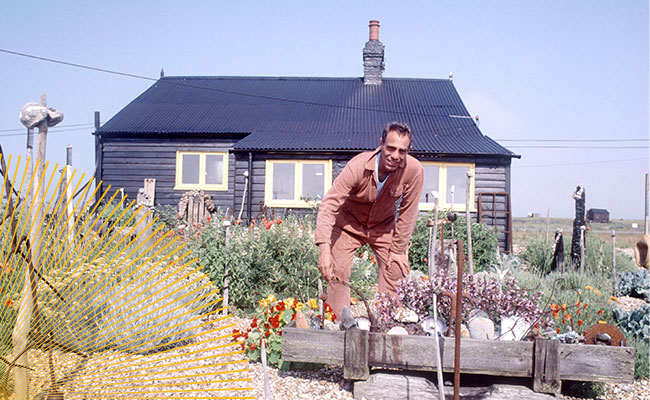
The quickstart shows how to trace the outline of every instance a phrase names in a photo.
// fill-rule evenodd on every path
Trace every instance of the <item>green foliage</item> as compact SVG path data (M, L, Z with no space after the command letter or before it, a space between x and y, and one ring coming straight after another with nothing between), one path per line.
M647 342L645 343L650 343L650 304L645 304L631 311L625 311L619 308L615 309L614 312L618 324L627 337L633 336L638 339Z
M593 399L600 398L605 392L605 387L603 383L599 382L591 382L573 381L563 380L561 393L566 396L569 396L573 398L584 398Z
M650 273L646 270L634 270L636 271L624 272L617 274L616 291L618 296L629 296L633 297L644 298L648 301L650 301Z
M603 277L611 276L612 272L612 256L611 245L603 240L595 237L587 236L586 240L585 257L585 270L593 274L597 274ZM521 255L521 259L531 270L541 274L549 274L553 255L553 240L546 241L544 238L538 236L530 239L526 243L526 249ZM634 270L634 262L627 256L619 252L616 255L616 265L617 271L630 271ZM564 237L564 256L565 270L570 271L574 269L571 264L570 250L571 242L570 237Z
M223 286L226 265L229 269L229 291L230 305L249 310L254 309L257 304L257 299L273 294L279 297L289 297L306 298L315 297L317 292L317 282L320 275L318 269L318 248L314 245L312 222L308 219L289 216L285 219L263 220L248 226L236 225L224 226L222 218L217 218L206 225L181 232L197 257L205 272L216 285ZM226 246L226 230L229 235Z
M488 226L483 223L477 223L471 222L472 242L472 249L474 269L475 272L486 271L497 264L497 256L498 239L494 228ZM420 215L411 239L412 244L409 250L409 261L412 269L418 270L424 272L428 272L427 262L429 233L429 228L426 226L428 218L434 218L432 213L428 215ZM467 233L466 220L463 215L457 214L457 219L453 222L454 230L454 238L463 240L465 244L467 243ZM444 224L444 236L446 240L452 237L450 224ZM447 212L439 212L439 220L447 218ZM465 255L467 255L467 244L465 246ZM439 237L439 230L437 234Z
M75 279L68 280L64 285L57 288L57 292L65 296L66 301L62 302L47 286L40 284L42 296L45 300L43 310L48 322L44 327L52 329L52 337L59 343L79 351L92 352L110 349L145 354L158 352L184 344L198 332L197 327L201 324L200 316L216 308L218 301L217 290L206 276L189 267L172 262L144 264L110 273L99 272L91 265L76 273ZM68 325L60 326L54 321L70 321Z
M638 380L650 377L650 345L647 340L643 340L636 337L631 337L628 341L628 346L631 346L635 348L635 379Z

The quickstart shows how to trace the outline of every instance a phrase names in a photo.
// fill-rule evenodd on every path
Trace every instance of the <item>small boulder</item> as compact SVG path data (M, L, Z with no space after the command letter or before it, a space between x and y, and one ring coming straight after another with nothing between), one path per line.
M386 333L389 335L408 335L408 332L404 327L400 326L396 326L392 328Z
M434 321L433 315L425 318L420 321L420 325L422 328L428 335L433 336L435 335L434 326L436 330L437 328L438 335L442 335L446 331L447 327L445 321L438 317L438 319Z
M398 322L403 323L416 323L420 320L416 312L407 308L401 306L396 309L394 320Z
M495 339L495 329L494 324L489 318L481 317L471 317L468 322L468 327L469 333L471 338L478 339Z
M299 310L297 311L296 312L296 319L295 317L296 323L296 327L299 328L304 329L308 329L309 325L305 316L303 312Z
M501 321L500 340L514 340L518 341L523 339L524 336L530 327L530 323L521 317L510 316L504 317Z

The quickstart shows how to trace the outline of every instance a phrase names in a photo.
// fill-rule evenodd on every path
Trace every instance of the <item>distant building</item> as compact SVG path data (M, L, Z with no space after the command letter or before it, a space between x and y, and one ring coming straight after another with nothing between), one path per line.
M597 209L593 208L595 209L589 209L587 212L587 221L592 222L605 223L609 223L609 212L605 209Z

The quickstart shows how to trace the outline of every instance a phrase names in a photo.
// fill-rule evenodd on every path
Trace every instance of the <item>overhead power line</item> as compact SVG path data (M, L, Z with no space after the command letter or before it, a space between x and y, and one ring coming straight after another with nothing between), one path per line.
M58 125L54 127L50 127L49 130L59 130L62 128L74 127L85 126L94 126L94 124L92 123L85 123L81 124L76 124L62 125ZM13 128L11 129L0 129L0 132L25 132L25 128Z
M508 146L509 149L516 148L521 148L544 149L635 149L648 150L648 147L640 146L571 146L553 145L549 145L545 146L541 145L539 146Z
M517 165L516 169L524 168L547 167L557 167L564 166L581 165L594 164L615 163L630 162L635 161L648 160L648 157L641 158L631 158L615 160L603 160L591 161L579 162L565 163L551 164L529 165Z
M648 137L643 139L493 139L501 142L649 142L650 140Z
M300 104L342 109L356 110L417 116L436 116L435 114L405 111L369 108L344 105L323 103L286 98L274 96L262 95L240 92L229 90L205 87L172 80L159 80L155 78L96 67L38 56L34 55L0 48L0 52L23 57L84 69L134 78L157 82L164 84L176 85L186 87L240 96L286 102L296 104Z
M81 128L61 129L53 130L55 131L49 130L48 129L49 134L56 133L64 132L79 131L88 131L90 127L85 127ZM26 130L22 130L24 132L20 133L0 134L0 137L22 136L26 136Z

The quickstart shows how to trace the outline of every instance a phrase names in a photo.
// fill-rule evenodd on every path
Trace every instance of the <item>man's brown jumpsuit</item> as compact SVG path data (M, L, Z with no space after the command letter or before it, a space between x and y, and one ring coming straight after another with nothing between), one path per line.
M378 273L379 293L388 293L395 297L397 289L397 282L408 274L409 268L407 251L410 239L417 220L419 199L423 186L423 168L420 162L408 154L401 165L388 176L378 196L375 170L376 160L381 148L374 151L364 152L351 159L337 178L319 206L315 236L316 244L327 243L331 244L332 266L332 275L342 282L331 281L328 285L327 301L338 316L344 307L349 305L350 295L349 280L352 261L355 251L365 243L369 244L378 259Z

